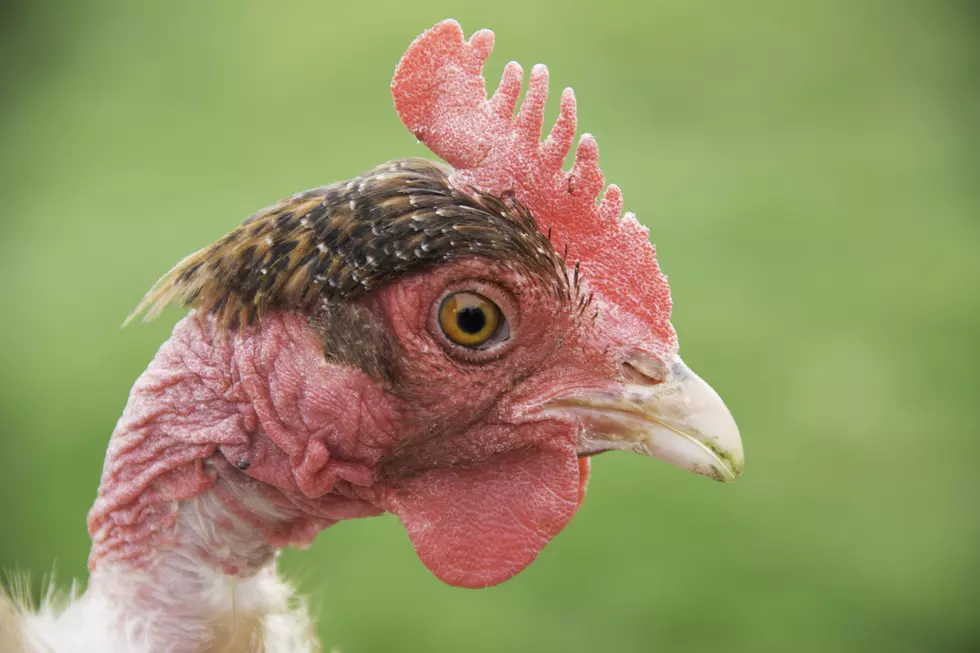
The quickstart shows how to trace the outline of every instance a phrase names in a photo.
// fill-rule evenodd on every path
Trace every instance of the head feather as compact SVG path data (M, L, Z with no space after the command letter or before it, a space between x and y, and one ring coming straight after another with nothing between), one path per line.
M126 321L144 313L146 321L155 317L169 304L177 302L214 314L219 323L236 328L250 325L270 311L280 309L305 311L314 317L331 305L352 300L400 276L437 263L475 257L505 260L549 281L562 301L573 298L564 262L524 207L506 193L499 197L472 189L460 190L448 181L446 167L423 159L408 159L389 162L356 178L299 193L253 215L216 242L183 259L154 285Z

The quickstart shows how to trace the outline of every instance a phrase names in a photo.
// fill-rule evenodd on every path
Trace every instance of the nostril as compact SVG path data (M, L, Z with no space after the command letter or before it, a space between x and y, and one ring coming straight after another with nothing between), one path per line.
M665 382L665 376L653 376L643 371L631 362L625 362L621 365L623 377L627 383L647 385L656 385Z
M668 367L658 359L644 352L634 351L628 354L621 365L623 375L628 383L648 385L656 385L665 382L668 377Z
M624 379L627 383L638 384L644 384L648 383L648 378L644 375L632 365L627 362L621 363L621 369Z

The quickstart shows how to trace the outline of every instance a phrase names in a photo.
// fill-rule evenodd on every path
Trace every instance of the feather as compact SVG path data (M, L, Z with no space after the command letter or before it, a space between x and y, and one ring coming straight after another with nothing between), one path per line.
M272 309L296 309L316 316L321 307L355 298L393 279L435 263L476 256L505 260L549 279L560 300L570 299L563 258L558 255L529 212L508 194L498 196L452 185L444 167L420 158L389 162L359 177L295 195L255 214L216 242L183 259L154 285L126 321L142 313L152 320L170 303L178 302L215 314L221 324L245 327Z
M137 632L153 628L153 616L147 614L139 625L120 617L122 607L92 590L80 596L74 583L68 592L59 591L53 582L46 583L46 589L37 609L33 608L28 579L21 574L11 579L7 588L0 589L0 653L154 653L158 650ZM313 653L320 651L306 607L289 585L281 580L271 570L254 579L242 580L228 576L213 586L212 604L223 607L210 618L210 628L206 635L195 637L200 643L196 651L211 653ZM126 627L113 626L121 621Z

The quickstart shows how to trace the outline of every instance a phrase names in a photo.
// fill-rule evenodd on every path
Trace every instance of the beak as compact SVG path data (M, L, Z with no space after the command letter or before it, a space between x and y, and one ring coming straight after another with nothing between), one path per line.
M639 372L628 382L607 390L569 395L550 402L543 412L550 416L577 419L586 427L578 449L581 456L608 450L629 450L659 458L678 467L724 482L735 480L741 473L744 465L743 449L737 427L731 414L715 391L687 367L678 356L666 366L640 358L631 359L629 367Z

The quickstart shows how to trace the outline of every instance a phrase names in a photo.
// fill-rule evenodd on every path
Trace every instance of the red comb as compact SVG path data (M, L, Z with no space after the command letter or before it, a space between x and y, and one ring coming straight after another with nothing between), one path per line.
M548 93L548 71L544 65L535 65L520 112L514 117L524 72L518 63L508 63L494 97L488 99L482 69L493 48L493 32L478 30L467 43L459 23L450 19L439 23L415 39L399 62L391 86L395 106L403 123L436 154L456 168L452 179L462 187L470 186L498 195L510 190L531 213L544 233L550 233L559 253L567 246L568 260L579 262L584 280L608 310L618 308L635 316L669 348L676 346L676 337L669 321L671 304L669 286L657 263L655 249L648 239L648 232L630 212L620 219L623 203L619 186L609 185L599 205L595 204L605 181L598 164L598 145L590 133L580 137L573 166L568 172L561 168L576 134L576 103L570 87L562 93L559 116L547 139L541 143L544 109Z

